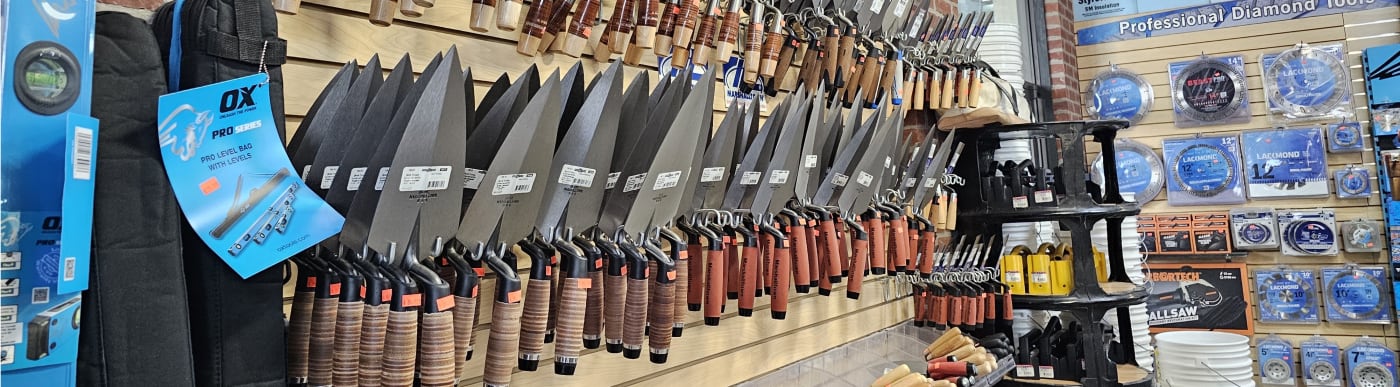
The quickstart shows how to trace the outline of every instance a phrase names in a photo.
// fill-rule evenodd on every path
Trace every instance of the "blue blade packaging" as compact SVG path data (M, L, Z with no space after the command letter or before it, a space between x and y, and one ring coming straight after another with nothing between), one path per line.
M3 33L4 60L0 67L3 83L0 131L0 247L0 306L0 330L0 385L74 386L82 291L86 289L91 237L92 195L97 121L90 117L93 37L95 1L0 0L0 29Z

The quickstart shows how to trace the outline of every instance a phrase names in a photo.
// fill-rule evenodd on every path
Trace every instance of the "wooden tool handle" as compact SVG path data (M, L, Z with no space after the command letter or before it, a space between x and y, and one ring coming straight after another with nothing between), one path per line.
M454 334L454 325L453 316L450 310L432 313L422 313L421 318L421 335L418 358L418 373L420 385L427 387L450 387L456 384L455 359L456 357L453 338Z
M826 264L829 281L834 284L841 282L842 272L842 257L834 221L828 219L824 219L820 222L821 228L821 233L825 243L825 253L828 259Z
M360 338L358 370L360 386L375 387L380 386L383 371L382 364L387 328L387 323L389 312L389 303L378 305L366 305L363 312L362 327Z
M589 348L596 348L602 337L604 308L605 300L604 296L605 292L604 276L602 271L593 271L589 273L591 286L587 292L587 297L582 336L585 341L585 345Z
M736 45L738 41L740 17L738 12L726 12L722 20L717 27L715 40L716 44L715 60L720 63L728 62L729 58L733 55Z
M382 27L391 25L396 11L396 7L391 0L371 0L368 18L371 24ZM295 1L299 3L299 0L284 0L287 1Z
M855 62L855 46L856 38L852 35L844 35L839 38L839 45L836 53L838 62L836 71L843 76L852 73ZM844 79L855 83L857 80L849 78ZM841 84L840 87L847 87L847 85ZM839 79L837 83L841 83ZM856 87L853 85L850 87Z
M750 23L745 33L744 52L744 58L745 62L744 71L744 82L748 83L752 83L756 81L758 76L762 61L763 37L764 35L762 23Z
M903 100L902 93L896 93L895 84L895 80L900 61L897 59L893 59L886 57L882 62L882 74L879 83L879 88L885 91L889 98L897 98Z
M533 371L539 360L543 349L543 343L547 328L552 287L551 281L547 279L528 279L520 327L519 344L519 358L520 368L525 371Z
M336 317L339 303L337 298L315 298L311 322L308 369L308 384L315 386L323 386L330 385L334 359L334 349Z
M971 108L975 108L979 107L978 102L980 98L981 87L983 82L980 77L981 71L980 69L974 69L971 74L969 93L967 100L967 106Z
M478 297L470 297L454 296L453 321L454 337L453 335L455 357L454 362L454 369L455 375L461 375L474 350L472 339L475 335L476 319Z
M815 89L820 75L820 52L818 48L812 46L821 44L819 40L815 40L808 44L808 47L800 57L804 64L799 69L799 81Z
M647 314L650 327L648 341L651 362L659 364L666 362L672 337L671 330L666 328L674 325L676 287L675 282L664 283L660 282L654 282L651 287L651 299L649 303L652 307Z
M584 0L578 2L572 18L569 24L565 38L563 49L563 53L572 57L579 57L582 53L590 37L593 24L601 7L601 0Z
M673 46L676 21L679 6L671 2L665 2L661 7L661 14L657 25L653 47L653 51L656 55L661 56L669 55Z
M942 98L943 70L935 70L926 73L926 90L927 96L926 101L925 110L933 110L941 108L940 104Z
M852 241L853 254L850 266L850 279L847 290L847 297L851 299L858 299L860 296L864 274L866 267L866 262L870 257L870 241L865 239L856 239Z
M360 339L365 303L357 301L352 302L339 302L337 307L333 356L333 366L332 375L333 385L340 386L354 386L358 384L359 374Z
M855 99L859 91L862 90L861 84L864 72L866 58L861 53L856 53L857 57L853 61L853 65L849 67L843 67L843 73L846 69L853 70L842 74L845 76L844 93L842 97L843 102L847 104L859 103ZM860 108L857 106L851 106L854 108Z
M510 384L512 371L517 363L517 354L520 336L521 318L524 304L517 302L510 303L495 301L492 312L492 319L483 373L485 386L506 386Z
M716 17L705 12L701 17L695 35L695 40L692 46L692 61L697 64L707 64L716 59L715 47L715 41L714 39L718 22Z
M604 34L600 39L606 39L611 52L616 53L621 53L625 52L635 25L635 10L638 3L649 3L649 0L619 0L615 6L606 28Z
M659 0L636 0L636 10L635 14L636 26L634 33L635 40L634 45L640 49L650 49L654 47L657 32L662 4Z
M861 72L860 85L865 92L864 97L866 105L874 105L874 101L879 97L880 92L879 83L884 65L884 59L877 49L865 57ZM880 42L875 44L879 46Z
M794 285L798 293L808 293L812 277L811 254L809 250L809 234L805 225L801 224L799 219L798 223L791 226L790 241L792 253L792 262L793 268L792 272Z
M568 25L567 20L575 3L574 0L558 0L550 7L548 22L539 49L540 53L550 50L562 50L563 40L559 35L563 35L563 31Z
M823 71L824 75L817 75L824 78L830 87L834 87L838 86L836 76L838 72L840 61L840 54L839 45L842 38L839 27L832 26L822 40L822 48L825 54L823 58L821 67Z
M592 283L591 278L564 278L556 328L555 357L555 374L568 375L573 374L583 347L583 329L589 294Z
M274 10L280 13L289 14L294 15L298 13L301 1L299 0L274 0L273 3Z
M515 31L521 15L520 15L523 5L520 0L505 0L498 2L498 8L496 11L496 24L498 29L505 31Z
M552 15L552 2L545 0L537 0L527 13L526 18L517 46L517 52L523 55L529 56L533 56L539 51L542 40L548 26L549 19Z
M784 36L779 33L770 32L765 35L760 54L760 75L766 78L771 78L776 74L780 52L782 48L784 40ZM780 86L776 83L770 87L775 88Z
M775 269L771 276L773 284L773 296L771 300L771 318L780 320L785 319L792 285L793 262L792 249L784 242L779 241L775 249Z
M800 59L795 57L798 47L795 45L796 39L790 39L785 36L778 34L777 38L780 42L773 78L773 87L782 87L788 77L789 70L793 64L794 59Z
M970 83L972 75L971 70L967 68L963 68L959 70L957 90L957 107L964 108L968 107L968 102L970 87Z
M888 239L884 222L878 216L869 220L867 228L870 230L870 239L869 243L871 247L870 264L871 274L885 274L887 268L886 264L889 258L887 245Z
M418 311L389 311L382 364L383 364L382 383L387 386L407 386L412 384L416 362L418 329Z
M942 109L948 109L954 107L954 98L957 92L957 75L959 71L955 68L944 71L945 75L942 84L940 107Z
M671 286L674 292L672 304L672 315L676 321L681 323L674 326L668 334L676 333L678 329L684 329L684 323L683 319L688 311L688 300L692 293L697 293L696 297L699 297L698 291L691 291L691 263L689 252L683 249L679 251L679 255L674 260L674 272L676 277ZM696 303L697 311L700 303ZM698 263L693 266L700 266ZM658 273L659 276L664 273ZM698 287L703 285L697 284ZM666 330L663 326L662 330Z
M410 0L398 1L399 7L399 13L407 17L414 18L421 17L425 8Z
M744 246L742 250L740 273L742 279L739 290L739 314L742 316L751 316L754 306L755 293L759 285L759 275L761 259L758 246Z
M726 298L732 300L737 300L743 281L744 276L741 273L745 263L741 261L739 251L741 246L736 238L725 237L725 256L727 272L726 277Z
M625 317L626 305L629 284L625 276L605 275L605 314L606 320L604 324L606 342L610 345L621 345L624 334L623 330ZM617 351L622 350L617 347Z
M640 349L643 341L648 312L648 285L646 279L637 279L629 277L626 284L625 314L622 326L622 342L625 356L631 358L640 357Z
M679 47L684 47L689 48L694 40L698 20L697 19L700 14L700 4L699 0L682 0L682 4L678 7L674 22L673 45Z
M485 32L489 31L489 27L495 13L497 3L496 0L473 0L471 9L472 16L469 28L475 31L481 32Z
M690 63L691 59L690 60L691 51L689 47L675 44L673 44L671 54L672 58L671 63L673 68L677 70L683 70Z
M718 325L722 312L723 307L726 301L724 295L726 288L727 261L723 249L706 250L705 268L707 273L706 280L704 284L706 297L704 304L704 317L706 325L714 326Z
M294 293L293 303L289 318L287 338L287 366L288 378L294 383L306 383L309 371L309 356L313 309L315 304L315 296L314 292L299 291Z
M909 92L911 95L911 102L907 104L911 110L924 110L926 106L926 98L927 92L926 85L925 72L917 70L914 73L914 83L912 88Z
M704 258L706 258L704 246L698 243L687 244L687 248L683 255L684 259L677 261L678 282L682 283L685 288L685 302L680 304L686 304L688 311L700 311L705 295L705 269ZM678 313L677 316L684 316L684 313Z

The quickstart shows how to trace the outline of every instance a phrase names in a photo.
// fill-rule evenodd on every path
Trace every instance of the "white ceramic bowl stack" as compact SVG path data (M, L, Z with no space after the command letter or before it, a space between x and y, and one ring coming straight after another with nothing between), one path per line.
M1022 89L1024 82L1024 64L1020 32L1018 24L1008 23L991 23L978 51L979 58L995 69L1003 80L1007 81L1020 97L1019 101L1021 117L1028 119L1030 110L1023 94ZM1005 103L1005 111L1011 111L1009 103Z
M1135 350L1135 357L1139 366L1150 372L1154 369L1154 347L1151 341L1151 336L1148 330L1148 312L1145 304L1136 304L1128 307ZM1115 334L1122 335L1122 331L1119 327L1117 309L1106 312L1104 319L1106 324L1113 326Z
M1219 332L1191 331L1164 332L1155 336L1159 350L1158 371L1166 387L1225 386L1255 387L1250 355L1249 338L1242 335Z

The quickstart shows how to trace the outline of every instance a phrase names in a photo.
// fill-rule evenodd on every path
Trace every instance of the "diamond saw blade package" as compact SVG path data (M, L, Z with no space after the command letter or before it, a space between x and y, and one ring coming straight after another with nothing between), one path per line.
M1345 349L1344 355L1347 371L1346 376L1351 387L1384 387L1396 385L1396 374L1395 353L1384 344L1368 337L1364 336Z
M1255 286L1260 314L1259 321L1275 323L1305 323L1314 324L1319 322L1317 291L1315 283L1315 272L1308 270L1298 270L1285 267L1254 271Z
M1326 153L1324 146L1324 130L1318 127L1309 128L1256 130L1242 133L1241 142L1244 159L1243 168L1250 198L1258 199L1302 197L1323 197L1329 194Z
M1319 210L1290 210L1279 212L1279 222L1281 251L1286 255L1297 256L1327 256L1336 255L1338 251L1335 218L1335 212L1329 208Z
M1278 227L1274 208L1231 208L1230 213L1230 221L1235 247L1242 250L1263 250L1279 248Z
M1352 221L1341 222L1341 237L1345 251L1354 253L1359 252L1381 252L1384 248L1382 241L1385 236L1383 226L1381 222L1368 220L1356 220Z
M1290 342L1274 334L1272 334L1257 343L1257 350L1259 369L1259 374L1262 384L1266 386L1295 386L1296 371L1294 361L1293 348Z
M1354 121L1345 121L1328 125L1328 151L1332 153L1341 153L1362 152L1364 149L1364 136L1359 123Z
M1323 267L1323 291L1327 317L1330 322L1389 324L1391 318L1389 297L1387 292L1389 285L1385 279L1386 268L1378 266L1362 266L1349 265L1338 267Z
M1350 74L1345 63L1345 53L1341 43L1315 46L1302 43L1282 52L1265 54L1260 56L1261 76L1267 106L1272 120L1277 123L1289 123L1325 119L1344 119L1351 116L1351 102L1352 96Z
M1341 362L1341 350L1336 343L1320 336L1315 336L1301 343L1300 348L1303 372L1303 379L1305 386L1314 387L1338 387L1342 385Z
M1247 201L1241 170L1239 138L1235 136L1198 136L1162 140L1166 174L1168 203L1172 206L1226 204L1239 204Z
M1336 188L1336 194L1338 198L1347 199L1365 199L1371 197L1371 177L1368 169L1358 168L1353 166L1342 170L1334 171L1334 177Z
M1177 127L1184 128L1249 122L1251 114L1244 65L1244 57L1240 55L1213 57L1203 56L1195 60L1172 63L1168 65L1175 123Z

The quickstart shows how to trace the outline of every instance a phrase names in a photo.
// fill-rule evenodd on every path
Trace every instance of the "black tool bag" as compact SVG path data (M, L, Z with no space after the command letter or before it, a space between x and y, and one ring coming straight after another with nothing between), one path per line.
M189 300L197 386L285 386L285 336L282 312L282 266L276 266L245 280L241 278L207 247L186 222L182 222L186 284ZM152 24L169 72L178 72L178 89L183 90L255 74L263 64L269 77L269 90L279 136L285 140L281 66L286 60L286 41L277 37L277 20L270 2L258 0L178 0L158 8ZM172 38L178 30L180 59L169 58Z
M95 25L92 114L101 121L95 180L92 258L89 289L84 295L78 357L78 386L124 386L193 385L195 377L181 247L180 213L159 154L157 131L157 98L166 92L165 71L154 35L144 21L123 13L98 12Z

